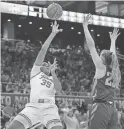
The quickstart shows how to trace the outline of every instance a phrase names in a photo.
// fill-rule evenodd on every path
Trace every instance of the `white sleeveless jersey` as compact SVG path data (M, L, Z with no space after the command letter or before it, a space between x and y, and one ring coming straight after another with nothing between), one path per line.
M55 95L56 91L55 90L52 76L48 76L42 72L41 72L38 74L30 80L31 89L30 98L30 102L38 102L39 99L49 99L53 101L55 104Z

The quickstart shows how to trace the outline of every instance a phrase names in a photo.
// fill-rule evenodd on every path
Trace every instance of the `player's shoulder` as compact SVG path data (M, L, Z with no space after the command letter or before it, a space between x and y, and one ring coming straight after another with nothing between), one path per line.
M32 78L36 76L41 73L40 66L34 65L33 66L31 70L30 77L31 78Z
M40 70L40 67L42 67L34 64L31 70L31 71L34 70Z

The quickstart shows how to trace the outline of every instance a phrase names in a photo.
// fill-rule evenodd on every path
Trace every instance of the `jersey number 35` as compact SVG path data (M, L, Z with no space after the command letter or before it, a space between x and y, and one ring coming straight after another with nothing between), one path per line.
M42 85L44 85L48 88L50 88L52 83L49 81L43 78L41 81L42 81L41 84Z

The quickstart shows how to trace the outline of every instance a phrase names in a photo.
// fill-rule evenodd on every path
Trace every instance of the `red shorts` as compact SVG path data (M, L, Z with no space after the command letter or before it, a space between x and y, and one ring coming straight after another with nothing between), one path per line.
M113 104L105 103L94 103L92 106L92 108L89 115L89 128L87 129L119 129L118 120L118 115L116 109L115 109Z

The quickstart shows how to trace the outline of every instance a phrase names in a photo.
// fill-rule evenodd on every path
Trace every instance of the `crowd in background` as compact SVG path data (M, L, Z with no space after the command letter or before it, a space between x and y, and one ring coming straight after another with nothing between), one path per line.
M58 69L56 73L60 81L62 86L62 91L58 94L63 95L89 95L91 91L92 80L94 75L95 68L90 55L89 54L85 52L84 48L80 46L79 47L71 46L68 45L65 49L61 49L56 45L53 46L51 45L46 56L45 61L49 61L52 63L54 58L57 58L58 64ZM2 92L7 93L21 93L26 94L30 93L30 72L37 55L41 47L41 43L39 46L34 44L33 44L23 41L5 40L1 40L1 76L2 88ZM15 104L13 105L3 105L4 114L9 114L11 117L16 115L23 109L25 105L24 101L15 102ZM124 89L124 80L123 82L124 76L124 62L122 59L120 65L122 76L121 88ZM65 106L65 104L61 102L57 102L60 107L60 108L64 106ZM3 116L6 117L2 119L4 124L9 118L8 119L6 115ZM124 94L123 90L121 90L122 94ZM97 52L100 52L99 48Z
M7 41L3 40L2 43L1 53L2 57L1 63L2 67L1 81L3 82L2 85L2 92L15 93L29 93L30 91L30 87L29 83L30 79L30 72L39 50L41 48L33 45L25 44L25 42L21 41L16 43L13 41ZM79 92L90 92L90 87L92 80L94 72L94 67L91 58L86 54L85 54L83 49L80 45L79 48L78 48L67 46L67 48L65 49L57 49L55 45L54 48L51 46L46 56L45 61L49 61L52 63L54 58L56 57L59 65L57 72L57 75L62 85L62 91L65 92L74 92L72 91Z
M1 76L2 88L2 92L15 93L30 93L30 87L29 83L30 79L30 72L37 55L41 47L37 46L36 45L27 43L23 41L3 40L2 39L1 56L2 54L1 65ZM45 61L49 61L52 63L54 58L57 58L58 64L58 66L57 75L61 83L62 87L62 94L66 92L66 94L68 94L72 92L84 92L86 93L91 91L91 87L92 81L94 74L95 68L94 70L94 65L92 61L91 56L87 54L81 46L77 47L68 45L66 49L61 49L56 45L52 46L51 45L46 56ZM124 61L122 61L120 66L122 74L122 87L123 89L124 65Z

